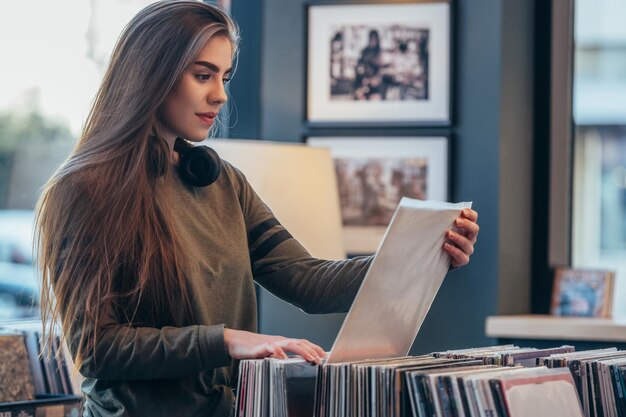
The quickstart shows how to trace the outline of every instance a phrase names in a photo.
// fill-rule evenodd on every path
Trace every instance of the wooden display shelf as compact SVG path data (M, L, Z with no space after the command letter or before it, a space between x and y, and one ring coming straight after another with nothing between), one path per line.
M609 319L578 317L564 317L545 315L512 315L510 316L491 316L486 319L486 336L501 339L538 339L584 341L618 342L626 343L626 318L615 318Z
M82 415L82 397L74 395L51 395L40 395L34 400L5 403L0 403L0 416L5 417L56 417L61 416L78 417Z

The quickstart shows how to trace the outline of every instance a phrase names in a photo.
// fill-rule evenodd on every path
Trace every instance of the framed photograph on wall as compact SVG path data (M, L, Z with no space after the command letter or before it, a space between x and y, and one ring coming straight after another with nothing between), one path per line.
M400 199L404 196L417 199L446 201L448 197L448 137L404 137L400 138L378 137L309 137L306 142L311 146L329 148L334 162L337 179L346 250L350 255L375 253Z
M310 125L375 124L450 125L450 2L434 0L408 3L360 4L332 4L310 5L308 9L307 82L307 120Z
M551 308L551 314L561 316L576 316L610 318L612 314L615 275L614 271L564 268L557 268L555 272Z

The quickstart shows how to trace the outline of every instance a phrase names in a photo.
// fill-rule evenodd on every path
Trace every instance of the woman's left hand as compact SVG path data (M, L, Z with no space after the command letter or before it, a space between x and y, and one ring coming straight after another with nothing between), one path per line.
M477 223L478 213L472 209L466 208L461 211L461 215L454 221L454 227L446 232L446 240L442 248L451 256L451 267L456 268L468 264L471 256L474 251L474 245L477 240L477 236L479 232L479 227Z

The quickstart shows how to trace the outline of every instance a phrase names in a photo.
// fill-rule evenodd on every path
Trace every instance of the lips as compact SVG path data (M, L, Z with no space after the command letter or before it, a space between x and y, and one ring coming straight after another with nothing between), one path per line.
M207 112L205 113L198 113L194 114L205 124L208 125L212 125L214 122L214 120L217 115L217 113L213 112Z

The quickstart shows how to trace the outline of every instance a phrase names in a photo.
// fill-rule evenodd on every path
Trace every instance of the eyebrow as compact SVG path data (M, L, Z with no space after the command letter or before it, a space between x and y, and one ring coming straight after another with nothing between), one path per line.
M196 61L198 62L194 62L194 64L206 67L207 68L212 71L219 73L220 71L220 67L212 63L205 61ZM232 67L223 72L226 74L231 72L232 71Z

